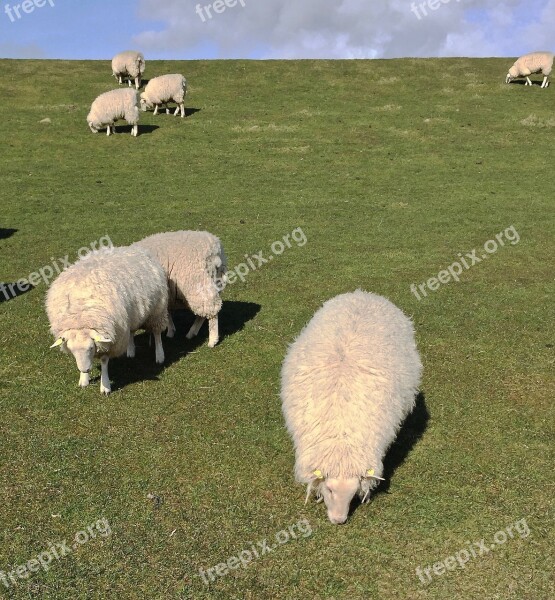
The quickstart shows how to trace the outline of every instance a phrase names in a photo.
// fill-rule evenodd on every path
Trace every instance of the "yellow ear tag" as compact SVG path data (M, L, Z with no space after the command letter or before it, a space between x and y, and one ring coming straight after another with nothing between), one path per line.
M323 478L323 474L322 474L321 470L315 470L313 473L316 477L320 479Z

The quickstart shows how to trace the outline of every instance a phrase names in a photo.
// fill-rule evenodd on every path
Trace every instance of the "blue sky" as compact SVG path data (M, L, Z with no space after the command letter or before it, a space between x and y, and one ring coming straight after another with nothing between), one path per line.
M0 1L0 58L23 58L107 59L123 49L140 49L149 58L185 59L206 58L382 58L406 56L516 56L531 50L554 49L551 43L555 30L555 0L384 0L226 0L230 6L225 7L221 1L217 12L215 2L188 0L27 0L27 14L21 7L24 0Z

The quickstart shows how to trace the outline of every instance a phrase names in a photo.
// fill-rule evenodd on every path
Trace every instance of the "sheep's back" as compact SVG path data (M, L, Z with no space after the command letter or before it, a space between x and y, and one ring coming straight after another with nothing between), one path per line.
M415 394L420 380L421 366L415 343L412 322L386 298L360 291L330 299L314 316L290 348L282 367L282 403L287 425L301 454L310 447L316 456L327 451L331 454L341 445L345 454L368 454L372 452L369 445L374 449L388 446L403 419L413 407Z
M134 244L146 249L152 253L160 263L166 274L168 282L170 307L176 307L182 305L187 305L187 296L191 294L198 294L200 285L210 285L210 276L221 250L221 245L219 239L209 232L199 231L178 231L153 234ZM218 293L214 289L214 294Z
M54 335L59 335L66 330L76 328L96 328L104 324L116 338L124 337L127 330L133 331L140 328L148 318L154 308L167 303L167 291L165 275L162 269L148 253L136 248L113 248L91 253L61 273L51 286L47 294L46 309Z

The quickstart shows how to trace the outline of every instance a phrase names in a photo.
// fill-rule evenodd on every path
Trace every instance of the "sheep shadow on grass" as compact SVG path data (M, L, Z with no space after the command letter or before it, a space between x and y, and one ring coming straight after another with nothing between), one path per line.
M526 84L526 79L524 78L522 79L516 79L509 82L510 85L518 85L525 86ZM532 86L537 86L535 85L541 86L543 81L544 80L532 80L531 78L532 84Z
M394 442L390 447L385 457L384 462L383 476L385 480L371 493L370 503L381 493L388 493L391 484L391 480L398 467L403 464L415 445L421 438L426 430L430 416L426 406L424 393L420 392L417 396L414 409L407 417L403 423ZM357 509L361 502L357 495L352 503L349 514L350 516Z
M0 303L6 302L14 299L25 294L35 288L29 282L27 288L23 290L19 287L17 282L13 283L6 283L0 282Z
M159 129L159 125L148 125L139 123L138 132L139 138L141 135L153 133L155 130ZM131 134L132 126L130 125L118 125L114 127L114 134Z
M166 108L159 109L159 113L156 115L154 115L154 108L148 111L151 115L157 118L160 116L175 116L174 113L177 107L177 105L168 102L168 108L170 109L170 113L166 113ZM185 107L185 118L189 117L202 110L203 109L190 107Z
M129 358L124 355L109 361L109 372L113 392L122 389L133 383L148 380L157 381L161 372L168 367L202 346L206 346L208 337L208 324L204 323L198 335L190 340L186 339L186 334L193 323L195 316L189 311L182 310L171 312L177 330L173 338L168 338L164 332L162 338L166 361L162 364L155 364L155 356L154 341L148 333L143 332L135 336L136 354L135 358ZM258 304L249 302L229 301L224 301L222 309L219 314L219 346L224 342L226 338L243 329L246 323L254 318L261 308ZM99 383L99 368L97 364L94 378L91 378L91 384Z
M0 228L0 240L9 238L10 237L19 230L11 228Z

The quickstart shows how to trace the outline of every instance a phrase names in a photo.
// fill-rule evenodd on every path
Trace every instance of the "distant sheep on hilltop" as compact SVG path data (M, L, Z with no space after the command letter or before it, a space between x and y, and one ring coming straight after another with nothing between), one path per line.
M104 93L98 96L93 102L89 113L87 117L87 122L92 132L97 134L100 129L106 127L108 137L115 129L115 122L122 118L132 125L131 135L136 137L138 134L138 123L140 115L138 96L138 91L130 89L116 89Z
M141 77L145 70L145 60L143 54L137 51L123 51L112 58L112 74L117 79L119 84L123 84L125 79L128 79L130 88L132 84L132 79L134 79L136 89L139 89L141 85Z
M510 83L514 78L525 77L526 81L525 85L532 85L529 75L538 73L542 73L544 78L540 88L547 88L549 85L549 77L552 71L554 59L554 54L550 52L533 52L520 57L513 65L510 69L506 77L506 83Z
M154 106L154 115L158 114L158 108L162 105L166 106L166 113L170 112L167 103L173 101L178 105L174 113L176 117L181 111L181 118L185 117L184 99L187 92L187 82L184 76L180 74L169 74L153 78L148 83L144 91L140 96L141 107L143 111L150 109Z

